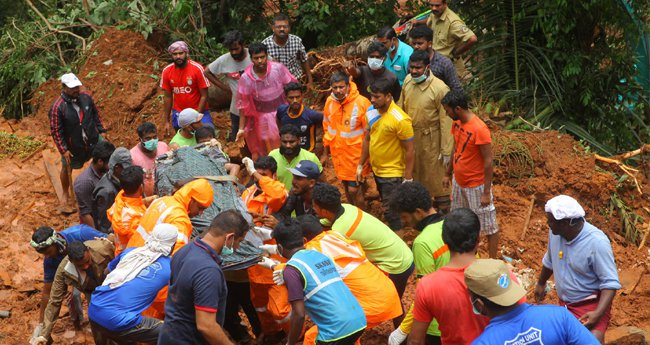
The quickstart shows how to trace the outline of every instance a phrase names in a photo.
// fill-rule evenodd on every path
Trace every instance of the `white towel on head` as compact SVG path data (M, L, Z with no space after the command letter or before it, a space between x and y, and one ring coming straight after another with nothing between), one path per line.
M169 224L163 223L155 226L150 237L146 241L144 246L135 249L123 256L115 269L107 275L102 285L108 286L112 289L116 288L133 279L144 269L155 262L161 256L166 256L170 255L172 249L178 238L178 230L176 226Z

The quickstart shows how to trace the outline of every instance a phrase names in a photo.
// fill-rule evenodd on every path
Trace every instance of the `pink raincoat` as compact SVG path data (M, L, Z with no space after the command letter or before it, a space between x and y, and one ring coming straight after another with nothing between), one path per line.
M240 111L240 116L246 116L245 132L244 136L249 149L253 155L257 157L266 155L272 150L279 147L280 143L279 132L276 121L276 112L279 105L286 103L286 98L284 92L284 86L289 83L297 81L284 65L270 60L267 64L267 72L265 76L260 78L253 72L253 63L247 67L238 82L237 99L237 107Z

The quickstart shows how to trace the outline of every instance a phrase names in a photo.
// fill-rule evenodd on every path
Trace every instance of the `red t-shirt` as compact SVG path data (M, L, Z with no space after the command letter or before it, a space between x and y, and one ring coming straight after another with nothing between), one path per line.
M484 183L484 164L482 155L478 146L492 143L491 142L490 130L486 125L478 116L474 116L471 120L464 124L459 120L453 122L452 128L451 132L454 138L455 144L455 150L453 156L453 166L455 181L462 187L469 188L476 187Z
M188 108L198 109L200 98L200 94L199 89L205 89L209 87L210 83L207 78L203 75L204 68L201 64L190 59L189 58L186 66L182 68L178 68L173 62L164 68L160 84L160 87L167 91L171 91L173 95L173 109L178 112ZM206 108L208 106L206 101Z
M420 322L430 323L434 318L438 321L441 334L441 340L443 345L462 345L469 344L480 335L489 322L489 318L474 314L467 288L464 281L464 274L465 268L450 268L446 266L423 277L416 287L415 305L413 311L414 319Z

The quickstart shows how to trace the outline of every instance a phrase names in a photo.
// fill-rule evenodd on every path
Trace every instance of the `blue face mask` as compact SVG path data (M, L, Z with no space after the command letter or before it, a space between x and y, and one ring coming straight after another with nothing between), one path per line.
M228 247L224 242L224 245L221 252L221 256L233 255L234 251L233 247L234 243L234 238L233 236L233 241L230 247ZM226 241L227 243L227 238Z
M158 140L156 137L155 139L151 139L147 141L143 142L143 146L146 150L151 151L155 151L157 148L158 144Z
M389 49L388 48L389 53L391 53L396 49L396 45L391 45Z
M424 82L426 79L427 81L428 75L425 73L423 73L423 74L417 77L412 78L415 83L418 84Z

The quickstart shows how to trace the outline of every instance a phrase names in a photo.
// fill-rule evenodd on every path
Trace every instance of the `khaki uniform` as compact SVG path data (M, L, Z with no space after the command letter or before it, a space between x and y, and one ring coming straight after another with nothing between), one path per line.
M461 79L465 76L466 72L463 59L460 57L454 59L452 55L452 50L468 40L475 35L465 24L463 20L455 13L451 9L447 8L438 19L433 13L427 20L427 24L434 32L432 47L434 50L451 59L456 67L458 75Z
M89 249L92 259L92 263L89 269L93 273L79 272L74 265L66 256L58 267L53 281L48 303L44 313L44 319L43 328L40 335L48 339L50 336L55 322L58 318L62 302L67 294L69 285L86 294L86 300L90 302L90 296L97 286L101 285L105 277L104 273L110 261L114 258L115 246L111 241L104 239L85 241L84 243Z
M424 185L433 197L450 196L450 189L442 187L442 179L445 175L445 169L440 155L451 155L454 141L451 132L452 120L447 115L441 103L442 98L450 91L448 86L429 72L429 78L418 85L413 81L410 74L405 79L398 105L411 117L415 136L414 142L415 150L415 164L413 174L413 178Z

